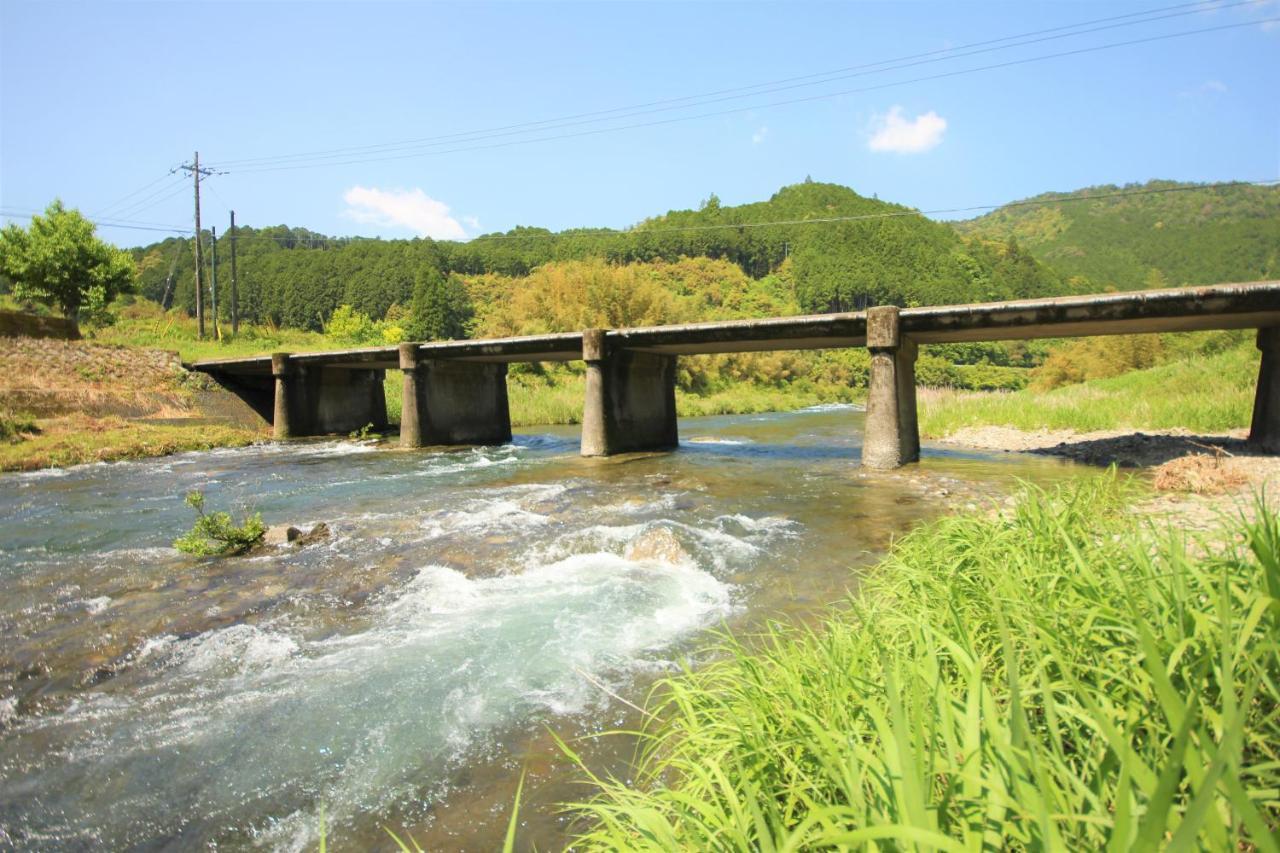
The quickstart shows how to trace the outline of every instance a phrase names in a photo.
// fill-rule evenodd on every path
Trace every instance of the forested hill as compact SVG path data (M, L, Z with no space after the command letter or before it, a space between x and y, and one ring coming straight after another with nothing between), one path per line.
M1028 200L1053 202L1043 205L1021 203L1003 207L978 218L955 224L959 233L996 241L1014 237L1021 246L1065 276L1085 276L1099 284L1123 289L1272 279L1280 277L1280 187L1243 185L1214 187L1154 180L1144 185L1090 187L1068 193L1047 193ZM1116 193L1160 190L1114 198Z
M486 274L521 276L550 262L600 258L614 264L641 264L697 256L730 261L754 281L781 274L796 309L811 312L848 310L868 303L935 304L1057 294L1074 288L1011 241L990 242L961 236L951 226L929 220L905 207L862 196L843 186L808 181L783 188L766 202L724 207L713 194L696 210L673 211L646 220L630 230L580 229L556 233L524 226L502 234L483 235L468 242L331 238L301 229L241 227L238 248L239 305L244 319L320 330L336 308L345 304L377 320L393 306L405 306L422 282L455 282ZM193 306L193 254L190 240L173 239L136 250L144 296L190 310ZM219 279L225 316L229 274L226 239L219 241Z

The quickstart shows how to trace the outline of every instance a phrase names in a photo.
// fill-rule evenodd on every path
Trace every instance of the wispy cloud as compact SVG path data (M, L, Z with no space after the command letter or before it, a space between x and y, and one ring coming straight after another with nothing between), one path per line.
M760 126L753 134L751 138L752 143L757 145L762 143L765 139L769 132L769 128L766 126Z
M910 119L906 118L902 107L895 105L885 114L874 116L872 122L872 133L867 146L873 152L918 153L930 150L940 144L948 125L947 121L932 110Z
M430 198L419 188L409 190L398 188L385 190L372 187L353 186L342 196L348 207L344 212L345 216L356 221L386 227L403 229L425 237L456 240L466 239L467 235L462 225L450 215L450 208L443 202Z
M1209 79L1198 85L1179 93L1179 97L1186 97L1207 96L1226 93L1228 89L1227 85L1221 81L1216 79Z

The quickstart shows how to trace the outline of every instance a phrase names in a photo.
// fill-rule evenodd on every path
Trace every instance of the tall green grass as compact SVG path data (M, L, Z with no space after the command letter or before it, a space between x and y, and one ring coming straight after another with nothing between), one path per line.
M592 779L600 794L574 807L581 822L575 844L583 849L789 850L823 848L986 850L1277 849L1280 808L1280 520L1262 510L1257 522L1238 521L1227 544L1190 543L1175 530L1152 530L1125 512L1127 487L1108 475L1049 494L1030 488L1007 515L945 518L904 538L865 582L857 597L818 630L776 626L750 646L725 637L722 661L664 682L656 692L635 780Z
M1097 430L1127 428L1157 429L1183 427L1193 430L1217 431L1248 426L1250 419L1259 358L1256 348L1249 344L1207 356L1198 355L1144 370L1044 391L1028 389L1009 393L968 394L959 392L922 398L920 425L925 436L946 436L966 427L993 425L1029 430L1046 429Z

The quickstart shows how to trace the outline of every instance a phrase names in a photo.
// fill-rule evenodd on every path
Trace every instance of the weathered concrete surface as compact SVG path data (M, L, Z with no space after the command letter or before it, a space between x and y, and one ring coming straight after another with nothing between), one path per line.
M581 446L582 456L605 456L628 452L673 449L679 444L675 400L675 356L635 352L619 348L607 341L605 330L589 330L583 333L583 355L587 365L586 388Z
M362 369L299 364L294 356L286 353L276 353L270 357L275 388L272 424L274 437L279 440L306 436L347 433L371 425L380 429L387 425L385 398L383 390L384 370Z
M960 305L901 309L900 331L918 343L992 340L1280 326L1280 281L1263 282ZM860 346L866 343L867 312L846 313L610 330L605 334L609 342L620 349L668 355ZM582 357L583 337L579 332L513 338L417 344L424 358L501 362L574 360ZM398 348L382 347L294 355L297 364L391 369L399 365ZM269 356L195 362L193 369L216 373L269 374Z
M920 447L917 422L914 367L918 349L916 343L902 335L900 310L892 305L868 309L867 344L871 354L871 362L861 463L868 468L887 469L918 460Z
M409 423L402 423L402 441L410 446L438 443L487 443L510 440L503 373L496 369L468 371L463 367L584 358L588 363L582 451L587 456L677 446L674 395L675 356L684 354L858 346L868 345L873 353L864 462L873 467L891 467L919 458L914 378L916 345L929 343L1220 329L1280 327L1280 281L907 309L884 308L852 313L569 333L474 341L452 341L292 355L279 364L274 357L203 361L192 367L216 375L227 387L243 387L246 399L262 410L262 387L274 377L274 422L278 437L348 430L386 422L380 390L376 401L364 394L362 382L373 383L385 369L399 367L409 352L413 377L404 383ZM1255 443L1280 450L1280 373L1274 346L1260 338L1264 359L1254 417ZM432 406L433 396L451 402Z
M1256 345L1261 352L1261 361L1255 394L1255 400L1248 443L1267 452L1280 452L1280 327L1259 328Z
M507 365L503 363L462 362L422 357L422 352L410 344L401 349L401 369L405 371L401 421L401 445L407 447L466 444L505 444L512 438L506 381Z

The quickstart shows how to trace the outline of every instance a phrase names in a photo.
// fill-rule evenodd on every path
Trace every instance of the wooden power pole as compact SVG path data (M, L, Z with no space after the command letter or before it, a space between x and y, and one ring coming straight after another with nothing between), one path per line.
M216 281L217 248L216 237L216 226L211 228L211 299L212 325L215 339L221 340L218 316Z
M195 298L198 333L198 337L203 339L205 331L202 276L203 258L201 234L200 195L200 178L213 174L212 170L201 168L199 164L199 155L197 150L194 154L192 163L181 165L180 169L191 172L194 184L195 226Z
M236 256L236 236L235 213L233 209L230 213L231 276L230 305L231 321L233 334L238 334L238 302Z

